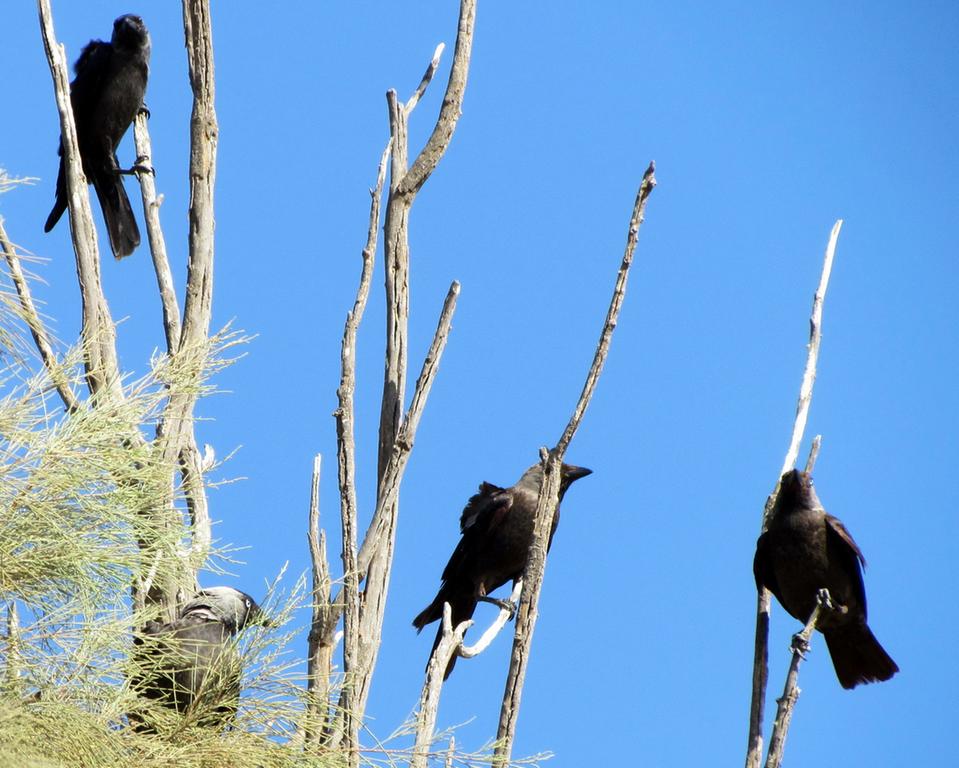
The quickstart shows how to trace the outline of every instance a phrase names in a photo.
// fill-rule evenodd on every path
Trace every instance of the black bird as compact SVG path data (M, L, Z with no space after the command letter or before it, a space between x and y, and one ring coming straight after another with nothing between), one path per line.
M817 623L826 641L838 679L844 688L850 689L859 684L889 680L900 669L878 642L867 625L866 597L861 571L865 559L852 537L838 519L826 513L815 491L810 474L793 469L782 476L779 495L770 515L767 530L759 537L753 566L757 587L766 587L773 593L788 613L805 624L814 609L819 589L826 588L836 609L822 612Z
M76 76L71 84L71 97L83 170L88 182L93 184L103 213L113 253L118 259L131 254L140 242L140 234L123 183L121 173L115 153L120 141L144 103L151 46L149 34L141 18L135 15L125 15L115 19L111 41L91 40L84 48L74 66ZM59 150L60 160L55 204L45 223L44 232L51 231L68 206L62 139Z
M505 489L485 482L481 483L478 493L469 499L460 519L461 538L442 574L442 584L435 598L412 622L419 632L427 624L442 618L444 602L450 603L453 626L472 617L478 601L502 603L487 596L505 583L520 579L527 564L532 539L536 507L544 468L538 463L528 468L515 486ZM576 480L592 473L589 469L562 464L559 497L561 501L569 486ZM549 531L548 548L559 522L560 512L558 506ZM454 655L445 671L444 679L450 675L456 660ZM440 626L433 645L434 651L441 638L442 631Z
M269 625L267 619L253 598L243 592L230 587L221 586L202 590L181 608L177 620L168 623L150 622L134 642L139 648L138 660L139 668L134 686L140 694L181 713L196 712L200 723L221 726L227 723L236 712L240 695L241 661L231 639L244 627L254 624ZM139 723L143 718L133 718Z

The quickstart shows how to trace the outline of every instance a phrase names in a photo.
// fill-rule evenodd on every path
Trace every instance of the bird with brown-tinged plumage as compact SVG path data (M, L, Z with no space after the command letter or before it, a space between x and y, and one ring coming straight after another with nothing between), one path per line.
M502 606L503 602L489 597L490 593L510 581L516 582L522 575L528 562L539 492L543 477L543 465L538 463L527 469L518 482L510 488L503 488L484 482L479 486L479 492L469 499L460 519L461 538L442 574L442 584L435 598L412 622L419 632L428 624L442 618L444 602L450 604L453 627L471 618L479 601L490 602ZM590 469L562 464L559 497L560 501L573 482L592 473ZM558 505L551 524L547 547L551 546L552 539L559 522L560 513ZM457 659L453 655L445 672L444 679L451 673ZM442 625L438 630L433 646L434 651L442 636Z
M817 495L810 474L793 469L782 476L779 493L768 520L767 529L758 539L753 568L757 587L769 589L789 614L805 623L813 613L819 590L827 589L834 607L819 614L816 627L823 633L840 684L848 690L859 684L888 680L900 669L879 643L867 625L866 598L861 570L865 560L859 548L840 520L826 513Z

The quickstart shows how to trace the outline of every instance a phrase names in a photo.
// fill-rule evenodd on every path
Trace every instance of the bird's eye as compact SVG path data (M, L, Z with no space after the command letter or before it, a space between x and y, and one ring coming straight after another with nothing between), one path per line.
M251 602L249 599L245 599L244 602L246 607L248 608L251 606Z

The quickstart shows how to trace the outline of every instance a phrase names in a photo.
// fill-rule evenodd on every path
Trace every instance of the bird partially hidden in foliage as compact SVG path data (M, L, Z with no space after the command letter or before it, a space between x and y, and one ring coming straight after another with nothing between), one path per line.
M148 76L151 45L147 29L139 16L125 15L115 19L111 41L91 40L83 49L75 64L75 77L71 84L71 99L83 172L88 182L93 184L102 210L113 254L117 259L130 255L140 242L140 234L121 176L144 169L137 166L129 170L121 170L115 154L121 139L143 105ZM44 232L51 231L68 206L62 137L59 150L60 160L55 204L45 223Z
M244 628L256 624L268 626L270 622L251 596L231 587L220 586L204 589L181 607L177 619L169 623L149 622L134 640L137 669L133 682L134 689L143 697L156 701L180 713L193 715L198 724L219 727L227 725L236 713L239 699L242 665L234 640L235 635ZM130 718L140 730L152 730L140 713Z
M491 593L509 581L515 582L521 577L526 567L532 542L535 512L543 476L543 466L539 462L527 469L518 482L510 488L503 488L484 482L479 486L479 492L469 499L460 519L461 538L442 574L442 584L434 600L414 618L413 625L419 631L428 624L442 618L444 602L450 604L453 627L471 618L479 601L490 602L504 607L503 602L489 597ZM559 497L560 501L573 482L592 473L590 469L562 464ZM558 505L551 524L548 542L549 548L559 522L560 514ZM449 677L457 659L454 654L446 668L444 679ZM434 651L442 636L442 626L439 627L433 646Z
M826 513L816 493L810 474L793 469L782 476L779 495L769 517L767 529L758 539L753 568L757 587L765 587L773 593L788 613L803 623L807 622L815 607L819 590L826 588L835 608L821 612L816 626L823 634L842 688L850 689L859 684L888 680L900 669L879 643L867 625L866 598L861 570L865 560L859 548L843 524L836 518Z

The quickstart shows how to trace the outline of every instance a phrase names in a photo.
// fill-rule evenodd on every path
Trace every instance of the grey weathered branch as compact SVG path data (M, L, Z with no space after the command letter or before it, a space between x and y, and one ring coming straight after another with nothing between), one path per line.
M814 468L821 447L822 439L822 435L815 435L811 444L805 468L805 472L809 474L813 473Z
M803 629L793 637L791 662L787 675L782 697L778 701L777 715L773 727L765 768L777 768L781 765L786 738L794 709L799 696L798 679L799 666L809 649L811 635L816 626L822 611L834 609L827 589L821 589L817 595L817 599L813 610Z
M19 255L9 238L0 218L0 242L18 297L24 320L29 328L45 368L67 410L72 412L78 407L78 400L70 384L69 378L53 349L47 332L33 301L28 281L21 267Z
M451 608L449 603L444 603L442 620L441 638L428 663L425 679L418 707L415 735L415 743L410 768L426 768L429 756L429 750L432 743L444 675L450 660L461 645L466 631L473 622L469 620L462 622L454 628L451 623Z
M379 579L371 585L368 571L360 628L360 648L363 666L357 677L356 704L360 713L364 712L379 645L395 528L395 513L401 480L414 445L416 433L447 342L460 288L459 282L453 281L446 297L434 336L415 386L410 407L400 426L378 488L377 507L368 529L367 538L371 535L381 537L381 546L385 542L389 558L380 561ZM358 573L362 566L362 549L357 558ZM388 517L389 509L394 513ZM372 616L367 612L374 611Z
M363 716L378 653L395 543L399 485L414 438L416 426L441 354L459 287L455 282L450 292L408 414L404 415L408 350L409 285L409 214L417 193L445 152L460 114L469 63L475 14L475 0L461 0L457 40L444 102L430 139L414 163L415 169L408 170L408 118L436 72L442 47L437 48L422 80L406 105L399 102L394 91L387 92L391 143L390 184L385 216L384 252L387 330L377 463L377 509L357 554L355 573L357 581L365 580L362 606L357 633L346 643L357 642L357 665L346 690L351 689L353 717L357 723Z
M492 623L474 644L468 646L462 645L456 653L463 658L472 658L485 651L513 615L513 611L506 607L502 607ZM522 594L523 582L521 577L515 583L509 599L509 604L513 606L518 605Z
M822 311L838 238L843 220L837 220L832 229L826 250L819 284L815 293L810 321L810 336L806 361L790 443L774 489L766 501L760 530L765 530L769 515L779 494L780 478L795 465L806 424L811 401L821 340ZM768 635L771 600L769 591L760 587L758 594L748 741L745 768L759 768L762 759L763 743L762 729L768 673ZM811 455L811 462L815 462L815 455Z
M80 158L75 123L71 104L68 70L65 50L56 40L49 0L37 0L43 42L53 81L61 129L61 144L66 175L69 218L81 293L82 315L81 337L89 392L95 398L108 393L113 397L122 397L122 392L116 350L115 328L101 285L99 251L86 182Z
M202 374L202 363L209 349L209 329L212 309L214 238L213 194L215 179L218 128L214 105L215 90L211 19L208 0L183 0L183 15L189 75L193 98L191 129L189 233L189 257L182 326L172 357L175 365L197 378ZM198 392L196 387L181 389L172 393L158 423L154 445L160 461L166 466L180 468L191 522L191 545L187 556L179 565L179 571L172 580L155 586L149 600L163 605L167 615L171 614L179 594L195 588L197 571L208 555L211 539L211 528L200 454L195 442L193 415ZM172 481L166 498L158 500L156 514L169 520L169 525L180 524L173 508L174 491ZM168 338L172 329L167 327Z
M456 43L451 70L439 117L429 139L409 170L397 184L396 189L401 196L415 195L438 165L449 145L461 114L467 81L475 21L476 0L461 0ZM423 91L420 87L414 95L415 99ZM434 63L442 49L438 48L434 58Z
M340 497L344 574L344 586L334 600L327 597L323 631L327 637L333 635L341 610L345 610L344 671L347 677L341 696L341 705L333 733L327 733L328 738L336 744L344 733L354 746L358 737L359 722L353 715L353 689L351 679L356 666L359 613L359 578L356 565L358 510L355 471L354 405L356 366L357 334L367 303L375 260L382 194L392 142L388 142L379 162L375 187L371 191L371 203L366 245L363 249L361 275L353 308L347 317L341 348L341 380L337 391L338 407L335 412L337 436L338 480Z
M321 468L321 457L318 453L314 459L311 483L308 538L312 567L312 619L308 642L307 669L307 703L303 730L305 743L312 744L319 742L327 722L330 688L330 675L334 645L335 621L329 622L331 578L326 551L325 533L320 527L320 506L319 495Z
M208 337L212 303L214 250L214 192L218 135L218 125L214 103L215 97L214 62L209 0L183 0L183 14L189 74L193 97L191 126L189 237L189 257L181 345L196 343Z
M545 471L536 510L533 539L528 563L523 576L524 587L517 616L509 670L502 702L493 761L494 766L507 766L510 760L527 664L538 614L538 601L545 568L548 531L558 503L562 461L566 451L579 426L594 392L603 368L625 295L626 286L648 198L656 184L654 163L649 164L638 191L630 220L625 251L601 334L585 384L573 413L558 443L543 459Z
M166 249L165 240L160 224L159 213L162 197L157 197L154 174L141 171L138 175L142 196L144 216L162 307L164 328L168 353L173 355L179 347L181 330L180 321L180 311ZM136 116L134 123L134 134L138 165L152 167L152 144L148 128L146 112L142 111Z

